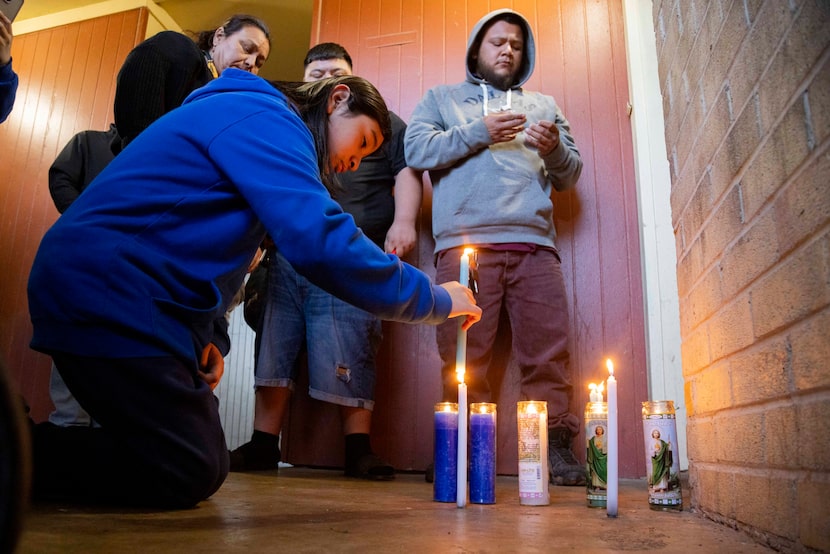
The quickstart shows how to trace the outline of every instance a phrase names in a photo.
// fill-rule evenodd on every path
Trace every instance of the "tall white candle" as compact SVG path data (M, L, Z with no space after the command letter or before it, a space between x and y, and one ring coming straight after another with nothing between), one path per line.
M467 498L467 411L467 387L465 383L466 359L466 331L462 328L463 318L458 321L457 342L456 369L458 381L458 440L456 501L459 508L465 507ZM466 287L469 283L469 256L473 250L465 247L460 259L460 267L459 282Z
M607 381L608 431L607 504L607 517L616 517L618 509L618 419L617 384L614 374L614 367L612 362L609 358L606 363L609 372L609 376Z

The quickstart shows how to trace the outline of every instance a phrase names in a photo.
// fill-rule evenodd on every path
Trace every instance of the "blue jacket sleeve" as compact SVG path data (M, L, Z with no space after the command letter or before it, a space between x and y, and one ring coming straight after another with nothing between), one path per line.
M433 284L427 275L392 255L387 255L362 233L351 216L343 212L320 182L312 136L303 122L289 110L273 111L268 110L252 116L228 128L212 141L210 148L211 158L239 189L266 228L277 248L299 273L328 292L383 319L407 322L440 323L448 318L452 300L444 289Z
M15 100L18 84L18 77L12 68L12 60L4 66L0 67L0 123L4 122L12 110Z

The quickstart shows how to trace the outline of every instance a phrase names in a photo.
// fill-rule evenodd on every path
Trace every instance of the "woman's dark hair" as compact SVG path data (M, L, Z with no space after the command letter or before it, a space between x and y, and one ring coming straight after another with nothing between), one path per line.
M321 179L330 191L336 189L336 182L329 166L329 153L327 140L329 115L327 111L327 103L333 88L341 84L348 86L351 92L346 105L350 112L356 115L365 115L378 122L384 141L387 142L391 136L391 119L384 99L373 85L363 78L351 75L334 77L307 83L282 82L276 81L270 83L284 93L298 109L302 118L310 130L314 139Z
M205 30L198 33L196 41L199 47L203 51L210 51L213 46L213 41L216 30L220 27L224 29L225 35L231 35L247 26L253 26L259 28L264 34L270 46L271 44L269 26L262 20L254 16L245 14L235 14L217 28L212 30Z

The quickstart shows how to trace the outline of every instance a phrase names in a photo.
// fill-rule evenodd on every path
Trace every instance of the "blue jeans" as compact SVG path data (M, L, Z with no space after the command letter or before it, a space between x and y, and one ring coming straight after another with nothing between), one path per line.
M261 329L257 336L258 350L255 372L255 386L288 387L294 390L298 357L304 345L308 353L309 395L314 398L344 406L373 409L376 371L376 355L382 339L381 321L376 317L337 298L317 287L296 272L280 254L276 253L269 262L268 293Z
M482 319L467 332L467 358L465 379L467 383L470 402L493 402L488 377L493 356L502 308L506 312L512 333L512 354L521 371L520 394L523 399L548 401L549 427L567 427L573 434L579 430L580 418L568 411L572 392L569 369L569 318L565 285L558 256L553 250L538 248L533 252L487 250L477 249L478 263L478 286L477 303L482 309ZM436 336L441 359L445 401L456 401L457 379L455 372L457 331L457 320L450 320L437 327ZM436 283L459 279L461 247L438 252L436 264Z

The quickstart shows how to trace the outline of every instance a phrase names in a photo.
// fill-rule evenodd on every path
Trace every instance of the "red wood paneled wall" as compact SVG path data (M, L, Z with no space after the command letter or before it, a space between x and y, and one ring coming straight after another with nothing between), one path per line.
M146 9L142 8L14 37L12 45L13 66L20 81L14 109L6 122L0 125L0 276L0 354L9 366L13 379L32 407L33 418L44 420L52 408L48 395L50 359L28 348L31 335L26 293L29 270L41 238L58 216L48 190L48 169L60 150L76 132L88 129L107 129L111 121L116 75L128 52L144 37L147 20Z
M581 415L588 397L588 383L606 378L604 359L610 356L616 363L620 394L621 440L621 477L642 477L644 464L639 402L648 399L640 250L631 133L627 111L628 89L621 3L613 0L539 0L447 2L443 0L316 0L311 42L336 41L346 46L355 62L355 72L376 84L393 110L406 120L425 91L436 84L460 82L465 76L464 61L469 31L479 18L495 8L509 7L525 14L535 31L538 54L535 71L526 88L554 95L568 118L584 159L584 170L576 190L555 196L557 227L570 300L574 386L573 410ZM432 404L440 399L439 363L432 327L387 324L373 423L374 447L400 469L422 469L432 460ZM340 421L335 408L297 393L284 439L285 458L295 463L336 466L342 464L342 442ZM516 474L515 402L518 398L518 370L510 363L499 397L499 473ZM422 210L419 249L406 260L434 275L430 218L430 198L428 194ZM504 336L503 347L509 347L510 337ZM575 448L584 461L584 447Z

